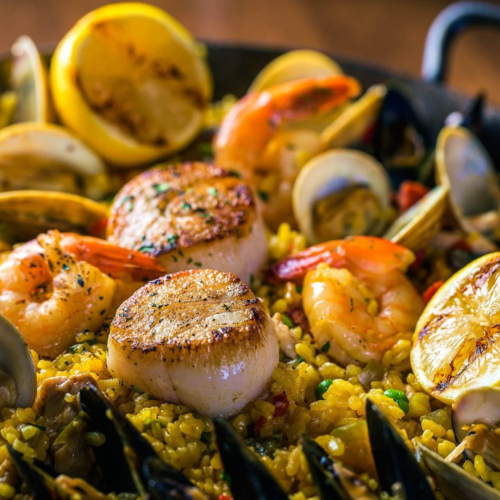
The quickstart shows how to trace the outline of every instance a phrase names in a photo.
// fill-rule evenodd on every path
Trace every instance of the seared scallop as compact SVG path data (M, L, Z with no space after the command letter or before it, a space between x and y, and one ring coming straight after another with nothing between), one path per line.
M232 274L211 270L190 270L168 275L148 283L121 305L112 323L108 343L108 368L113 375L161 400L187 405L208 416L229 416L238 412L265 389L278 362L279 350L275 327L263 304L239 278Z
M219 167L199 162L171 165L146 171L127 183L116 197L111 210L107 231L109 240L124 247L144 252L158 257L161 264L169 272L200 268L215 269L232 272L248 283L252 274L256 273L266 262L267 246L264 222L258 209L254 193L248 185Z

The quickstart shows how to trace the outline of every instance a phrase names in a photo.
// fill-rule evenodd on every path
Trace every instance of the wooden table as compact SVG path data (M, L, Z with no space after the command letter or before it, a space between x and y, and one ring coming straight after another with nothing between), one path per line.
M419 75L423 45L428 27L440 10L451 2L447 0L196 0L164 0L149 2L164 8L186 25L197 37L215 41L257 43L262 45L311 47L388 67L417 76ZM29 34L39 45L57 41L72 24L86 12L109 2L102 0L0 0L0 52L7 51L16 37L21 34ZM500 104L500 62L497 55L500 49L500 33L492 30L473 30L461 36L454 48L449 84L470 94L485 88L491 98Z

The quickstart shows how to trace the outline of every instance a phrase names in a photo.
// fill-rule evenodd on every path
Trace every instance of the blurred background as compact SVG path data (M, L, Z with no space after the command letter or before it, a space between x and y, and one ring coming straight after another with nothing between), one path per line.
M313 48L390 68L399 72L419 76L425 36L432 21L441 10L452 2L444 0L206 0L159 0L147 2L162 7L184 24L197 37L208 41L235 42L284 47L288 46ZM49 44L57 41L86 12L110 2L105 0L0 0L0 53L7 52L17 36L28 33L38 44ZM470 30L460 36L453 48L449 77L449 85L464 92L475 93L479 90L486 90L491 100L500 103L500 30L486 28Z

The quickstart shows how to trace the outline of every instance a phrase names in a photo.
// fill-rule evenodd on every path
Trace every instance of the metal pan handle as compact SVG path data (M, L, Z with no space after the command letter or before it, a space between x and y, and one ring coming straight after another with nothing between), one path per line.
M441 84L445 81L448 63L449 48L456 35L466 28L473 26L489 26L500 27L500 6L482 2L464 2L456 2L444 9L433 22L428 32L425 44L422 67L422 76L425 81Z

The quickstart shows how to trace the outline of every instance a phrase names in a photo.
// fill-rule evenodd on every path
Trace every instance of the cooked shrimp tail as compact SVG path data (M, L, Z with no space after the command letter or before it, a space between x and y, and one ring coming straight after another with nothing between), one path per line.
M146 279L154 279L164 275L167 272L161 267L156 258L137 251L124 248L102 239L70 233L64 233L62 240L62 245L65 250L75 255L77 259L85 261L93 265L98 268L103 272L114 278L120 278L126 275L130 275L134 280L143 281Z
M60 246L63 251L72 254L77 260L87 262L113 278L118 279L128 275L134 280L141 281L150 280L163 276L166 272L155 257L140 252L135 250L127 249L99 238L79 235L74 233L59 233L55 231L50 231L45 235L40 235L37 239L20 246L13 253L14 255L31 254L38 252L42 246L46 252L50 246L43 243L56 235L60 242Z
M277 127L284 122L299 121L314 115L332 110L359 94L361 88L356 79L342 75L336 75L319 78L311 78L280 84L263 91L249 94L238 102L231 110L222 123L215 141L216 159L218 163L224 166L234 163L236 159L240 158L239 164L253 165L273 135Z
M381 238L366 236L354 236L344 240L336 240L313 246L272 265L268 271L268 277L272 282L289 281L301 282L308 271L315 269L320 264L327 264L328 266L340 268L349 265L371 274L383 274L395 270L405 271L415 260L413 252L402 246Z

